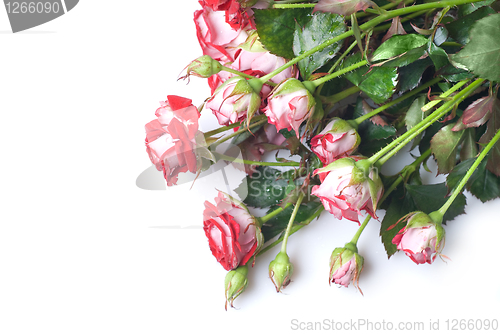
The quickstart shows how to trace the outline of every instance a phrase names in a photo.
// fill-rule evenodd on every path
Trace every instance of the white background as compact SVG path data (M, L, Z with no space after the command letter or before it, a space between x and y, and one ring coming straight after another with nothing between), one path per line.
M190 182L164 191L148 191L136 187L136 178L151 165L144 147L144 124L152 120L159 101L172 94L188 97L199 106L210 92L203 79L193 78L189 85L177 79L185 65L201 54L195 35L193 12L199 8L197 1L81 1L66 15L46 24L18 34L11 34L5 10L0 9L0 112L1 177L0 244L0 333L167 333L209 331L250 333L293 332L292 322L346 321L364 319L373 322L423 322L428 330L430 321L440 320L440 330L446 329L446 319L499 319L500 286L498 276L499 200L482 204L468 194L467 213L448 223L445 253L451 260L446 263L438 259L431 265L416 265L401 252L388 260L379 237L379 222L373 220L360 238L359 249L366 262L360 281L364 297L352 287L338 289L327 284L329 256L332 250L350 240L358 225L346 220L338 221L326 214L289 240L289 254L295 266L293 281L282 294L277 294L267 274L267 266L278 250L273 250L260 257L250 272L248 290L235 301L236 309L224 310L223 282L226 272L212 257L202 227L203 201L212 200L221 181L216 176L201 179L190 189ZM211 114L204 112L201 131L211 130L215 124ZM434 176L426 172L428 181Z

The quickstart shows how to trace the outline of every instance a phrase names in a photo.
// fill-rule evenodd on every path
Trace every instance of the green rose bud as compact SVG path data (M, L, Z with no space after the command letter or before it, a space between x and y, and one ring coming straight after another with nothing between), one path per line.
M269 276L276 288L276 291L279 292L289 284L291 280L290 279L292 275L293 271L293 266L289 259L288 255L284 252L280 252L273 261L270 262L269 267Z
M234 300L244 291L248 283L247 277L248 273L248 266L244 265L239 267L228 272L225 278L225 298L226 296L225 309L227 310L228 301L231 307L235 307L233 305Z

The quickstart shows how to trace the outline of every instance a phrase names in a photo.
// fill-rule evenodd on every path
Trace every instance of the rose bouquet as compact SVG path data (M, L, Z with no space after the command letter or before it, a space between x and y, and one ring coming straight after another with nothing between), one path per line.
M330 215L331 219L345 219L360 226L351 241L333 250L330 261L329 283L347 287L352 283L358 289L364 261L357 248L358 239L369 221L380 225L380 237L389 257L401 250L416 264L432 263L443 251L445 244L445 223L464 213L466 199L462 192L465 188L484 203L500 196L500 101L498 97L500 77L500 18L498 2L470 0L418 1L323 0L315 1L281 0L200 0L200 9L193 13L197 36L201 49L199 57L186 66L184 80L193 76L207 79L211 93L198 109L189 98L169 95L156 111L156 118L146 125L146 149L151 161L164 176L168 186L175 186L181 173L198 175L221 160L241 168L248 174L233 194L220 191L214 201L206 201L202 220L209 250L228 273L225 282L226 309L246 289L248 272L260 255L280 245L275 259L269 263L269 277L279 293L292 281L294 265L287 252L288 238L321 215ZM403 148L417 151L413 162L394 175L383 175L380 168ZM438 174L446 175L446 183L423 184L419 169L431 158L437 162ZM220 127L206 132L200 131L198 122L201 112L214 114ZM267 152L289 153L290 159L277 157L270 159ZM252 215L252 208L267 209L266 215ZM381 219L377 209L385 209Z

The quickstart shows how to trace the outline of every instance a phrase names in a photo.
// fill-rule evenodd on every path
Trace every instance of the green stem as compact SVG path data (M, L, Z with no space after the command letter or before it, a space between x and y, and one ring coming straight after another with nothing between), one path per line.
M470 85L452 98L452 99L444 104L429 116L409 131L410 133L415 127L417 130L413 132L403 140L385 156L379 160L380 166L386 162L401 149L422 132L436 121L442 117L456 105L460 103L482 83L485 79L478 79ZM421 123L427 120L424 124ZM404 135L400 137L401 139Z
M357 43L356 39L344 52L329 70L328 73L332 73L334 70L349 53L357 44ZM364 33L361 35L362 39L365 35L365 33Z
M444 215L455 199L462 191L463 188L479 165L497 142L500 138L500 128L488 144L482 151L476 159L472 166L469 169L458 185L453 191L453 192L446 202L438 211L443 217Z
M222 70L223 70L227 72L232 73L245 78L250 79L256 79L256 77L252 76L234 69L224 66L222 66ZM264 83L271 86L276 86L276 84L274 82L268 81Z
M291 166L295 167L300 166L300 162L282 162L284 163L278 162L269 162L259 161L247 160L236 158L229 156L216 152L211 152L219 159L236 163L249 164L247 165L269 166Z
M383 196L376 205L378 206L394 191L401 182L412 174L420 165L424 161L429 157L431 153L431 149L429 149L426 151L410 165L404 167L397 179L395 180L385 192ZM361 234L372 217L368 215L353 237L351 241L356 247L359 238Z
M329 70L328 73L332 73L347 55L357 44L357 43L356 39L344 52L337 60ZM316 96L319 97L322 89L323 85L320 85L316 91ZM364 32L361 36L363 37L365 34Z
M371 216L369 214L365 219L361 226L360 226L355 234L352 239L351 242L352 243L355 245L357 245L357 242L361 234L370 220L371 218Z
M359 117L354 120L358 125L364 121L372 117L394 105L398 104L408 98L413 96L422 91L442 80L441 78L436 78L422 85L418 88L411 91L392 101L376 109L371 112Z
M332 79L359 68L368 64L367 60L364 60L359 62L342 69L330 74L318 79L311 81L316 87Z
M264 216L259 218L263 225L265 223L277 215L282 212L292 204L292 203L288 202L284 207L280 207L273 211L269 213Z
M290 231L289 235L291 235L295 233L301 229L302 228L306 226L313 220L319 216L324 210L324 208L322 204L315 213L311 216L305 220L298 224L293 225L293 226ZM282 242L284 238L284 236L282 236L258 252L257 256L258 256L264 253L275 246Z
M416 125L404 134L393 141L370 158L368 160L373 164L379 160L383 156L390 152L397 147L393 155L404 146L397 146L403 142L406 144L422 131L424 130L448 111L457 103L459 103L484 81L483 79L477 79L477 80L457 94L449 101L444 104L430 115ZM456 85L462 84L460 82ZM385 158L384 162L388 160ZM407 140L408 138L412 139Z
M346 98L347 97L360 91L360 88L356 86L353 86L341 92L327 97L320 96L321 102L325 103L332 104L336 103Z
M304 196L304 192L301 191L298 198L291 216L286 229L281 249L281 252L286 253L286 250L288 238L295 219L297 213Z
M276 9L283 9L302 8L311 8L315 7L316 4L302 3L292 3L288 4L274 4L272 7Z
M250 129L263 124L267 123L267 116L265 115L261 115L257 117L264 116L265 116L265 119L261 119L260 121L252 123L248 127L244 127L244 125L242 128L212 144L212 148L214 148L220 144Z
M431 101L422 107L422 111L425 112L431 109L436 105L443 101L443 100L447 98L453 93L470 81L466 79L459 82L452 87L444 93L440 94L438 99Z
M204 133L205 138L207 138L219 133L224 132L226 131L242 125L242 122L239 122L224 126L217 129L212 130ZM251 120L256 121L258 121L267 118L267 116L265 115L258 115L260 116L256 116ZM253 125L251 124L250 126L252 127Z
M450 6L456 6L464 4L477 2L482 0L444 0L442 1L432 2L388 11L363 24L358 28L362 31L367 31L372 28L387 20L398 16L435 8L442 8ZM260 78L261 82L266 82L282 71L291 66L317 52L322 50L326 47L353 35L353 30L351 30L332 38L291 60L272 72Z

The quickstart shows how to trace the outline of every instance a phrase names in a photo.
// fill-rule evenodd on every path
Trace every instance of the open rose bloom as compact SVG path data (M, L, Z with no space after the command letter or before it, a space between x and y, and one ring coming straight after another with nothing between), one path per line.
M375 213L377 204L383 193L383 184L376 170L372 169L367 173L357 166L354 158L350 157L336 160L325 167L315 171L319 176L322 185L313 186L311 194L319 197L325 209L339 219L345 218L359 223L358 215L360 215L362 210L374 218L377 218Z
M205 209L203 213L204 219L204 230L209 242L209 246L213 254L219 263L228 271L236 268L240 265L245 265L252 256L256 255L263 243L263 236L255 219L242 204L227 196L220 191L215 199L215 205L207 201L205 203Z
M198 159L196 153L196 146L204 144L203 134L198 129L198 120L200 115L196 107L191 104L192 100L170 94L165 102L161 102L161 107L156 110L157 119L150 122L145 125L146 133L146 149L151 161L160 172L162 170L168 186L175 185L178 179L178 174L184 172L188 171L192 173L196 172L201 163Z
M352 154L358 147L361 141L360 137L356 130L347 122L339 118L333 118L320 133L311 139L311 149L325 165L330 163L339 158L346 157Z
M396 245L398 250L402 250L408 256L417 264L432 263L438 254L440 254L444 246L444 238L445 232L441 225L434 223L428 215L422 212L414 212L403 218L408 220L407 225L399 231L397 235L393 238L392 243Z
M330 275L329 279L330 283L334 283L346 287L352 282L355 287L362 293L359 287L359 277L363 267L364 259L357 252L356 246L347 244L345 248L336 248L332 253L330 260ZM347 247L352 246L354 247Z

